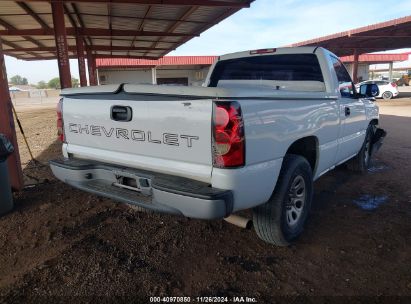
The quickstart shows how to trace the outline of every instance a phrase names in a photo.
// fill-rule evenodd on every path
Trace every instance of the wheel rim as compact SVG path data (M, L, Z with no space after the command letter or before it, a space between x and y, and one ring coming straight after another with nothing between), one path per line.
M383 99L390 99L391 97L391 93L389 92L384 92L383 95Z
M304 179L301 175L297 175L293 180L290 188L288 194L286 208L286 219L287 225L291 228L295 227L298 223L302 216L305 204L306 196L306 187Z

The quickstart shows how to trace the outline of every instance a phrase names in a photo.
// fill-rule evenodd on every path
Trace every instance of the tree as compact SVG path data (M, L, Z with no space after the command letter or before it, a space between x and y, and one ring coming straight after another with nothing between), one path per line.
M36 84L37 89L46 89L48 86L46 82L42 80L43 81L38 82L37 86Z
M72 87L75 88L79 87L80 85L79 80L73 77L72 80Z
M28 85L28 81L27 78L24 78L19 75L16 75L10 78L10 82L14 85Z
M58 89L62 88L60 86L60 79L58 77L51 79L48 83L48 87L54 89Z

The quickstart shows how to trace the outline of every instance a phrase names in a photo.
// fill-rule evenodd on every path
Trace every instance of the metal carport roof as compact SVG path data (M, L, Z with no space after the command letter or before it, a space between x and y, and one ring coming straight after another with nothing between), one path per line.
M113 0L69 0L65 1L43 0L27 0L23 1L0 1L0 37L2 37L4 54L20 59L35 60L56 59L56 48L53 25L51 2L63 2L64 8L69 57L76 58L76 41L75 36L81 36L87 49L93 52L94 58L117 58L121 57L155 59L160 58L192 38L198 36L210 27L243 8L248 7L253 0Z
M22 189L23 179L13 118L11 114L12 103L10 98L4 59L4 54L26 60L36 60L57 59L59 70L61 88L68 88L72 86L69 58L77 58L81 86L87 85L85 56L87 60L90 85L97 85L96 58L125 58L158 59L242 8L249 7L252 0L92 0L38 0L6 1L0 0L0 132L7 135L12 141L15 151L8 161L12 185L13 189Z
M290 46L320 46L325 47L339 56L344 56L351 55L355 53L360 54L381 51L398 49L411 47L411 16L408 16L396 19L338 33L293 44Z
M362 63L374 64L378 64L394 62L407 61L409 58L409 53L388 53L384 54L363 54L359 56L359 60L358 61ZM348 62L346 63L353 62L355 61L354 56L345 56L340 58L343 63Z

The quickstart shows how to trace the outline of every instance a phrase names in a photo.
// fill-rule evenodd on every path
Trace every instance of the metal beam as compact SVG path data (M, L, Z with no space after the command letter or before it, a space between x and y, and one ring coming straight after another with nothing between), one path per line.
M32 10L26 3L19 1L15 2L29 15L39 23L42 27L42 28L49 29L50 29L49 25L42 20L37 13Z
M111 17L114 18L120 18L128 20L139 21L145 20L146 21L159 21L172 22L181 21L185 23L202 24L208 23L206 21L196 20L181 20L173 18L153 17L145 16L141 17L137 16L128 16L112 14ZM86 12L82 12L81 15L88 17L86 16L99 17L105 18L109 17L106 14ZM70 12L66 12L66 14L71 15L75 14L76 13Z
M383 34L371 34L365 33L367 34L355 34L348 37L349 38L411 38L411 32L410 34L406 33L395 33L391 34L387 33Z
M89 79L89 84L90 86L94 86L97 85L97 80L95 70L95 59L91 50L89 49L87 49L87 60Z
M138 59L155 60L159 59L162 57L154 56L136 56L130 55L132 56L122 55L103 55L95 54L91 56L96 59L103 58L112 58L133 59ZM25 58L21 56L23 55L16 56L16 57L22 60L28 61L49 60L56 60L56 56L49 56L43 57L39 56L32 58ZM75 59L78 57L75 55L69 55L70 60L71 59Z
M75 15L76 15L77 18L80 25L80 28L85 28L85 25L83 20L80 15L78 8L75 3L72 3L71 5ZM92 41L90 37L87 37L89 47L90 46L92 46ZM84 44L87 45L87 43Z
M6 41L3 39L2 42L2 44L12 48L14 49L19 48L21 47L14 42ZM3 49L3 52L6 53L10 51L13 51L8 49L7 50ZM37 48L32 48L35 49ZM29 50L28 52L30 52Z
M210 28L212 26L216 24L240 10L240 8L228 8L217 17L211 22L206 24L198 29L196 31L194 34L198 36L203 32ZM189 38L183 38L176 42L175 44L175 48L183 44L189 40ZM160 55L160 57L164 56L169 52L165 52Z
M169 50L169 48L157 48L153 49L149 47L139 47L119 46L115 46L95 45L87 48L91 49L93 51L140 51L161 50L159 51L165 50ZM13 43L14 47L9 44L11 43L3 41L3 45L8 43L13 49L3 50L7 53L20 52L55 52L57 47L49 47L27 48L23 48ZM72 52L76 52L78 47L74 46L68 46L68 50Z
M147 9L141 22L138 28L138 31L143 31L144 29L144 25L146 21L146 16L147 18L150 13L152 9L152 8L151 4ZM133 40L131 44L132 48L134 46L136 39L137 41L138 36L134 36Z
M198 6L193 6L184 11L184 12L180 17L179 19L181 20L185 20L187 18L192 14L198 9ZM166 33L172 33L181 23L181 21L177 21L167 28ZM159 38L158 40L153 43L152 43L151 47L154 48L161 42L162 38ZM148 53L146 52L144 55L145 55Z
M76 40L77 53L78 61L79 74L80 80L80 84L82 87L87 86L86 66L85 63L85 54L83 38L77 35Z
M1 36L0 38L0 133L5 134L12 143L14 147L14 151L12 155L8 158L8 166L11 183L12 187L16 190L21 190L24 184L18 145L17 140L15 128L14 120L12 112L12 107L8 84L8 81L4 57L2 50Z
M173 33L150 31L121 30L114 30L94 28L78 28L78 34L82 36L147 36L161 36L184 37L192 37L200 35L177 33ZM34 29L10 29L0 30L0 36L49 36L54 35L54 29L49 29L38 28ZM66 28L66 34L70 36L76 36L76 28Z
M72 27L78 29L78 28L77 24L70 12L67 5L64 5L65 15L67 16ZM85 37L82 37L82 39L84 43L83 45L87 45L87 41L86 41ZM89 38L89 43L91 46L91 41ZM76 37L78 36L77 34ZM81 25L81 22L80 23Z
M93 58L120 58L137 59L141 59L156 60L162 57L156 56L137 56L129 55L131 56L119 55L105 55L97 54L93 56L95 57Z
M111 8L112 9L111 3L107 3L107 11L109 28L110 32L112 33L113 28L112 25ZM112 38L112 34L110 34L110 46L114 45L113 44Z
M72 15L71 17L72 13L69 10L67 5L65 3L64 8L65 14L68 18L70 23L73 28L78 28L77 24L74 19Z
M358 69L359 57L359 53L357 49L354 49L354 55L353 53L354 58L353 63L353 79L354 83L357 83L358 81Z
M4 27L8 30L18 30L14 26L5 21L1 19L0 20L0 25ZM41 43L32 38L25 35L22 35L25 40L29 41L35 45L40 46L38 47L42 47L45 46ZM0 36L4 36L5 35L0 35Z
M67 3L83 3L90 2L101 3L105 3L112 2L110 3L134 4L157 5L170 6L189 6L196 5L200 6L221 7L244 8L250 7L250 1L236 2L223 1L209 0L60 0L60 2ZM50 0L25 0L21 2L50 2Z
M68 47L66 33L64 13L64 7L62 2L53 1L51 4L53 17L53 21L55 36L55 40L57 52L57 57L59 72L61 87L62 89L66 88L70 88L72 86L70 68L69 60Z

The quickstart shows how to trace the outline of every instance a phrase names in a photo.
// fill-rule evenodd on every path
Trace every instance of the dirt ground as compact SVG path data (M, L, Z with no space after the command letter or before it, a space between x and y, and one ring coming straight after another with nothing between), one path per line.
M243 230L222 221L202 221L167 215L140 213L124 205L76 190L54 179L47 166L32 163L20 137L20 146L27 187L15 197L15 211L0 218L0 302L15 303L46 301L51 295L55 302L82 302L123 300L149 304L149 296L189 296L194 303L197 296L233 296L254 297L260 303L289 302L300 299L317 303L340 300L345 304L349 295L351 300L396 303L411 303L411 190L411 102L398 100L382 105L381 126L388 131L388 136L371 169L366 175L354 175L341 166L315 182L315 197L310 219L304 234L298 243L287 248L277 248L259 240L253 230ZM60 144L56 141L55 114L54 108L18 112L36 158L43 164L60 155Z

